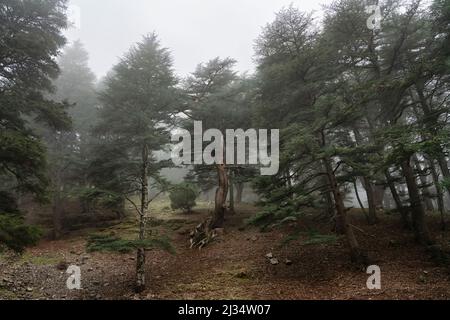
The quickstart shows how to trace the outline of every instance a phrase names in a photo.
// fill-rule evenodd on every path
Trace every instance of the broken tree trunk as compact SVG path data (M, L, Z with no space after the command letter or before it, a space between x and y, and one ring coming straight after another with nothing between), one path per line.
M220 164L216 166L217 170L218 178L219 185L216 191L215 200L215 209L211 220L210 229L222 228L225 220L226 202L228 190L228 177L226 168L226 164Z

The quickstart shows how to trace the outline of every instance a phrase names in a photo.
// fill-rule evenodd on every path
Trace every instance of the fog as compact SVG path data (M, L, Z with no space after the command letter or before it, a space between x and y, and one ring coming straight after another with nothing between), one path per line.
M193 71L198 63L206 61L216 56L233 58L238 61L237 68L240 72L253 71L253 43L260 33L262 27L273 20L275 13L291 4L305 11L314 11L319 19L321 6L332 0L263 0L252 0L228 1L222 0L174 0L170 1L160 0L71 0L70 5L80 12L71 20L76 20L77 27L72 27L67 33L68 41L81 40L89 52L91 68L99 78L104 76L130 46L141 39L142 35L155 31L159 35L163 45L172 51L176 70L181 77Z

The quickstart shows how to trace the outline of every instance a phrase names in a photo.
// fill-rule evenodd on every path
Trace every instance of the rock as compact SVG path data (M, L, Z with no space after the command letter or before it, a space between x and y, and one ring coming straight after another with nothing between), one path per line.
M248 279L249 277L249 276L246 271L241 271L237 273L236 273L235 277L241 279Z
M34 289L31 287L27 287L26 290L28 292L32 292Z
M394 247L397 245L397 241L393 240L390 240L389 242L389 246Z
M274 258L272 258L271 260L270 258L270 263L273 265L278 265L279 263L278 259Z
M291 260L287 259L286 258L285 263L288 267L289 266L293 264L293 262Z
M215 235L218 236L223 236L225 232L226 231L222 228L217 228L213 230Z
M273 258L273 254L272 253L268 253L265 257L269 259L272 259Z
M93 272L94 270L94 268L90 267L89 269L88 267L88 272Z
M56 266L57 270L61 271L65 271L67 270L69 266L67 262L66 261L63 261L59 262Z
M99 286L101 284L100 281L95 280L91 282L93 283L92 284L95 286Z

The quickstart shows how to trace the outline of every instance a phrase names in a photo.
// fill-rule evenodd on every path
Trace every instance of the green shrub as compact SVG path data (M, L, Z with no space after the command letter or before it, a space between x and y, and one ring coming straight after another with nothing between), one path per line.
M171 208L174 210L182 209L188 213L192 212L192 208L196 206L196 200L198 196L198 192L195 187L189 184L181 184L172 188L170 194Z
M10 249L17 252L22 253L26 247L34 245L37 243L42 235L42 233L40 229L36 227L26 225L23 218L17 215L7 214L0 213L0 243L4 245Z

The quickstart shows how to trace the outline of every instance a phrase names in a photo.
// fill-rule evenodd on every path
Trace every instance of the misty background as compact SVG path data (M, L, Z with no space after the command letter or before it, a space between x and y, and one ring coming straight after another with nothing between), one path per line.
M141 40L142 36L155 31L159 36L163 46L171 50L177 75L183 77L194 71L197 64L215 57L231 57L237 60L237 70L244 72L253 72L254 40L260 35L262 27L274 19L276 13L283 7L294 6L304 11L314 11L319 20L321 6L331 3L331 0L267 0L263 1L253 0L228 1L224 0L174 0L170 1L160 0L73 0L68 3L78 11L72 17L80 28L72 27L66 34L69 41L81 40L90 55L90 66L99 79L103 77L127 50L135 43Z

